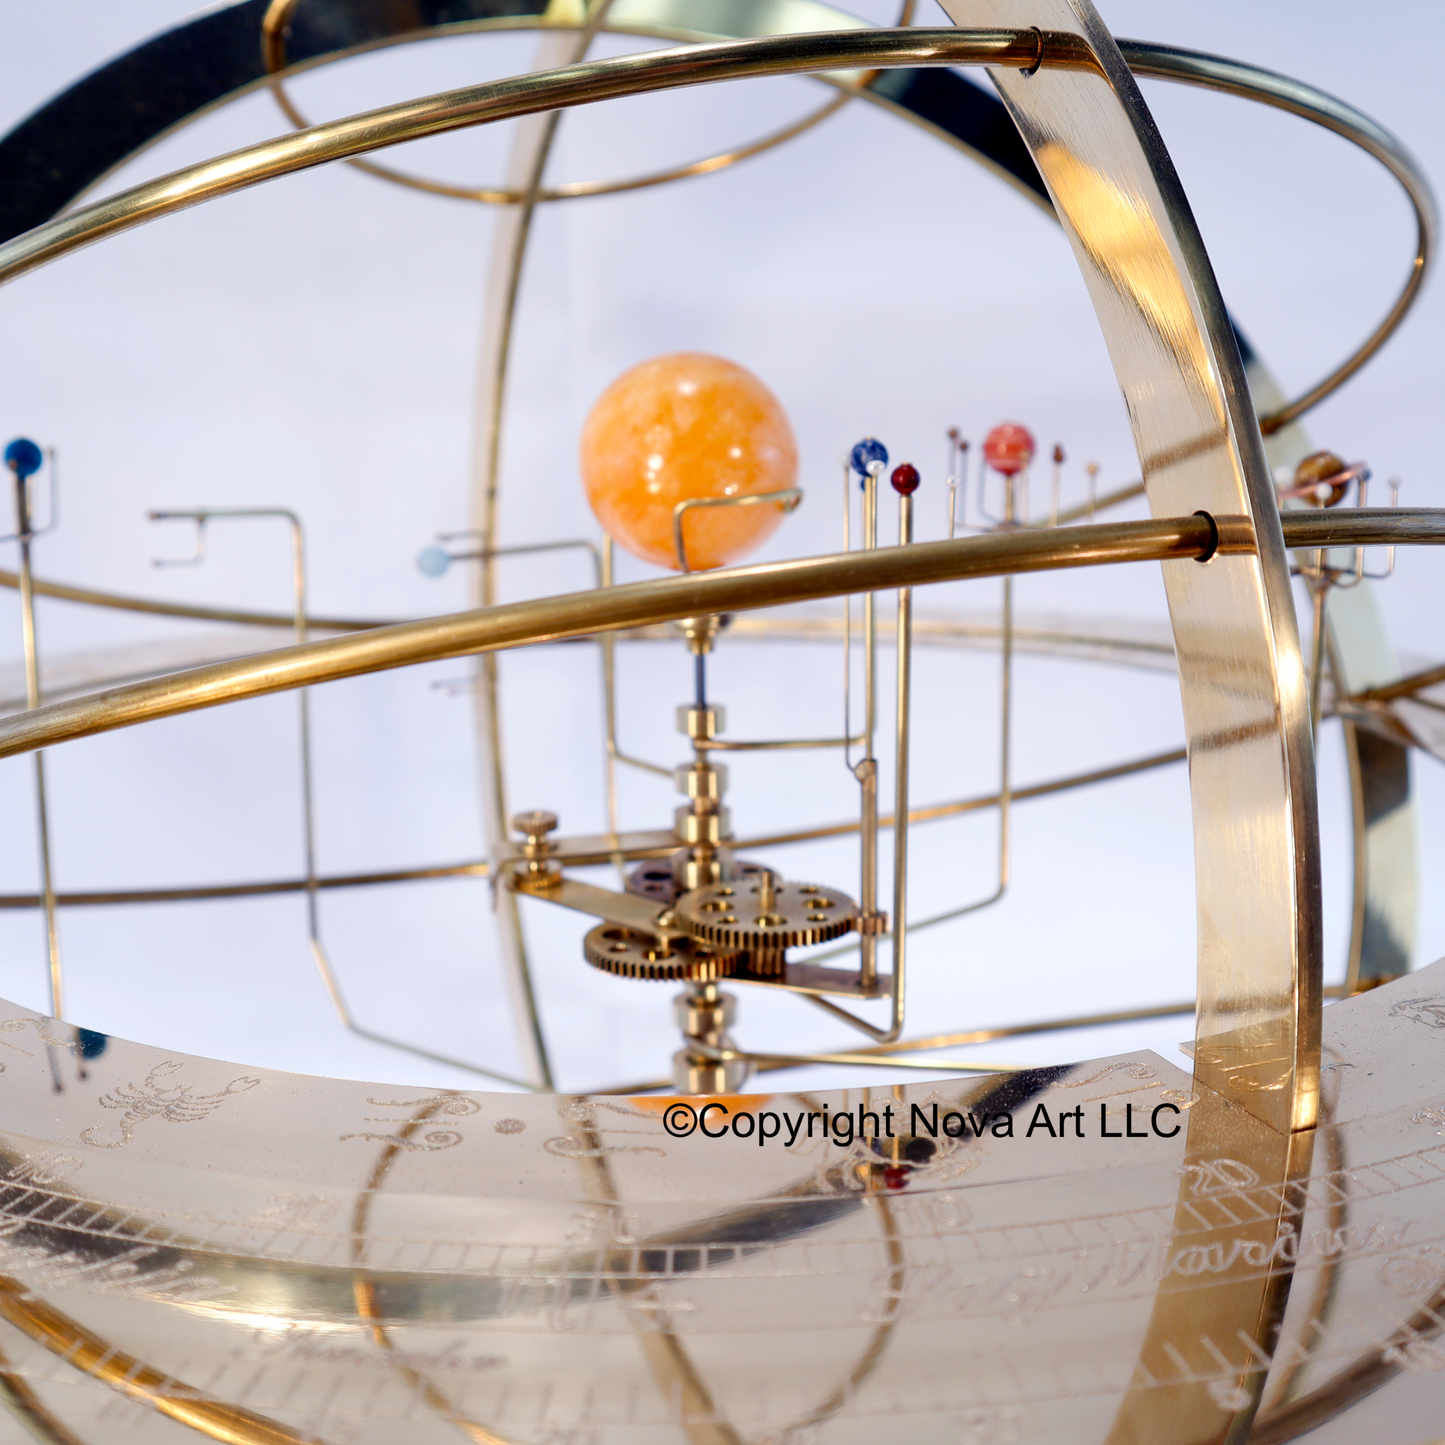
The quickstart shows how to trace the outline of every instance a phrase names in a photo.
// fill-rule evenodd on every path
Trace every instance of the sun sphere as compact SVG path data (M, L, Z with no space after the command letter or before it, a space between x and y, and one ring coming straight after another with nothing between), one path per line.
M739 497L791 488L797 477L797 448L787 416L769 389L749 371L725 359L701 353L677 353L646 360L616 379L596 402L583 427L579 460L588 500L601 525L616 542L643 560L679 570L673 531L674 507L690 499ZM732 563L765 541L777 528L784 513L782 504L698 507L683 514L683 537L690 570L705 570Z
M991 430L985 439L983 447L985 460L991 468L1007 476L1013 476L1025 469L1031 461L1036 449L1034 439L1026 427L1013 423L1002 423Z

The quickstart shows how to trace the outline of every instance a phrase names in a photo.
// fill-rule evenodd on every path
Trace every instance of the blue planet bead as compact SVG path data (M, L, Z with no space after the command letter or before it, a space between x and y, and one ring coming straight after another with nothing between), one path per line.
M875 438L869 437L862 440L851 449L850 459L852 468L863 480L868 476L870 465L876 462L886 466L888 459L888 452L885 446Z
M6 465L17 477L24 479L33 475L41 468L43 461L43 453L36 443L26 438L16 438L4 450L4 460Z
M451 565L452 557L440 546L432 546L424 549L417 558L417 566L424 575L434 578L444 575Z
M76 1034L82 1059L91 1060L103 1055L108 1046L109 1040L107 1034L83 1028L76 1028Z

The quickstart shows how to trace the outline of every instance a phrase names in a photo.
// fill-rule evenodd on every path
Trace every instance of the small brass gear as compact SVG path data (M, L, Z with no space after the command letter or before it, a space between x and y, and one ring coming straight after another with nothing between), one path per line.
M788 948L820 943L842 936L857 927L857 908L852 899L839 891L812 884L772 880L771 905L764 909L767 880L760 875L702 887L683 894L675 903L676 922L692 936L716 947L772 956Z
M737 952L713 949L690 937L662 939L655 935L617 923L603 923L589 930L584 939L584 954L589 964L605 972L624 977L656 981L685 981L706 982L730 976L740 961Z

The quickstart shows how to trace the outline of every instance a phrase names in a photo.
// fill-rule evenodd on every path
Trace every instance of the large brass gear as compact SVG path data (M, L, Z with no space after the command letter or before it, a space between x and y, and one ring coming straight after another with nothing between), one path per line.
M707 982L729 977L741 962L738 952L711 948L690 937L664 938L619 924L608 922L592 928L584 937L584 954L589 964L605 972L624 977L662 982L677 981Z
M675 908L677 924L693 937L720 948L745 951L752 954L775 955L785 949L826 942L854 930L857 922L857 906L845 893L818 885L774 880L770 907L763 909L765 880L744 878L694 889L678 898Z

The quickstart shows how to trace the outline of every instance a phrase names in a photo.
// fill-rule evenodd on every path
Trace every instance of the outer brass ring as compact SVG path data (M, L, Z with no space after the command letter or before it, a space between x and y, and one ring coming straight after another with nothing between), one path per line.
M1417 160L1398 138L1355 107L1321 90L1284 75L1222 57L1154 43L1121 39L1116 43L1134 75L1162 79L1227 93L1285 111L1325 128L1360 147L1391 172L1405 192L1413 210L1417 229L1416 252L1405 284L1386 316L1358 349L1312 388L1272 413L1258 418L1262 432L1269 436L1304 414L1340 387L1374 356L1398 327L1416 299L1433 255L1438 221L1433 192Z
M972 64L1038 69L1092 65L1090 57L1059 35L1028 31L916 30L824 32L702 45L524 75L490 86L468 88L322 125L182 171L55 219L0 247L0 283L105 235L276 176L400 142L499 119L704 81L767 75ZM1417 297L1433 253L1437 214L1429 183L1409 151L1397 138L1357 109L1315 87L1238 61L1146 42L1119 40L1119 50L1135 74L1219 90L1288 111L1349 139L1387 167L1407 192L1417 219L1417 246L1409 277L1394 306L1362 346L1312 389L1260 421L1266 433L1277 431L1327 397L1367 362L1397 328ZM911 113L866 89L863 96L908 118ZM692 73L685 78L660 74L679 61ZM293 0L273 0L271 11L284 4L288 14Z

